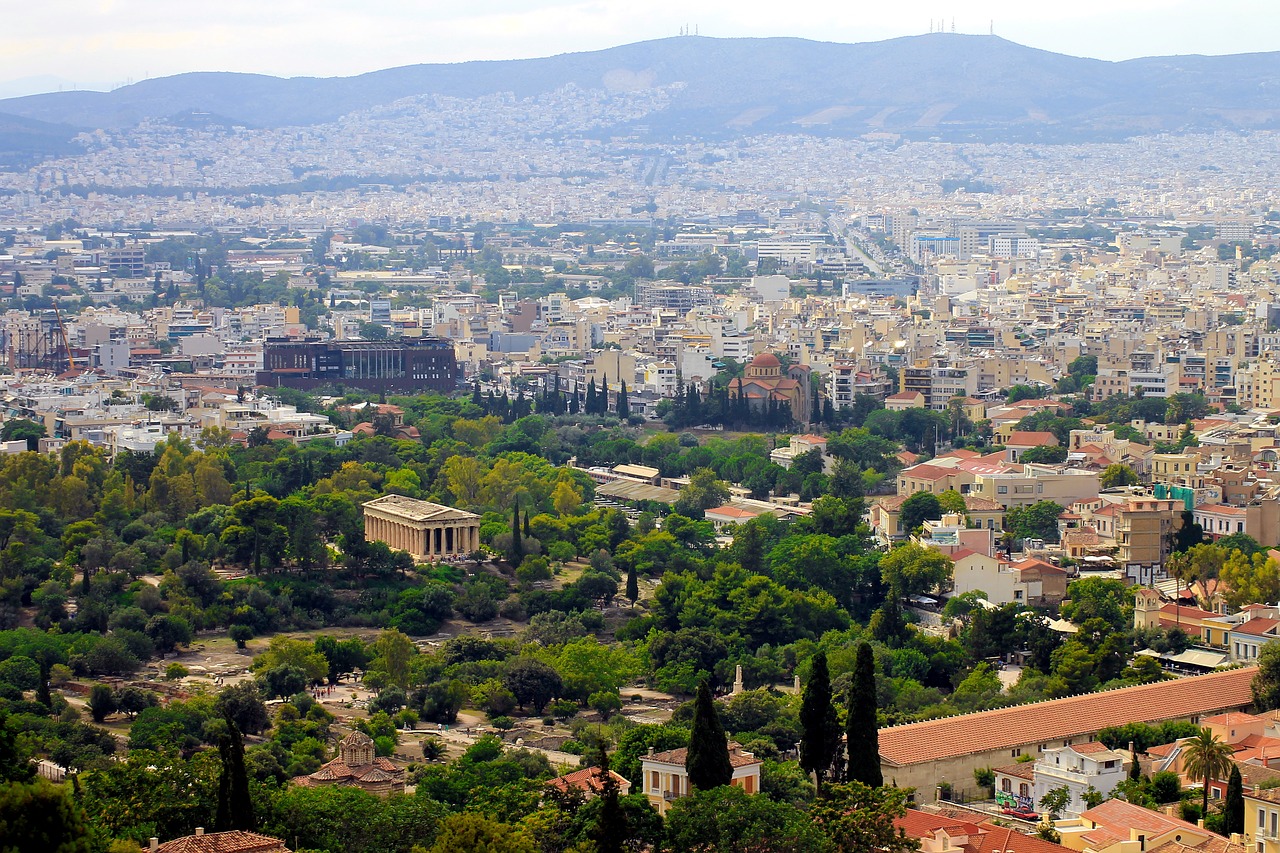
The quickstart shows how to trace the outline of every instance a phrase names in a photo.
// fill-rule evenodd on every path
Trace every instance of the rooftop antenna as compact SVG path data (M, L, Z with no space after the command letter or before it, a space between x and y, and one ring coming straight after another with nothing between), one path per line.
M929 33L932 34L934 30L934 22L931 18L929 26Z
M954 16L951 21L951 32L953 35L956 31L955 26L955 21Z
M994 34L994 21L992 18L990 22L989 34L993 36Z

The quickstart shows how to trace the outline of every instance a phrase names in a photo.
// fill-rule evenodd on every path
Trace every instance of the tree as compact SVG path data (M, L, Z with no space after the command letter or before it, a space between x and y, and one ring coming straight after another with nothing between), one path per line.
M511 827L479 814L463 813L448 816L441 822L434 845L430 848L429 853L457 853L461 851L474 851L478 853L534 853L534 845Z
M243 743L240 732L234 720L228 715L223 718L227 729L219 738L218 748L221 764L219 775L217 807L215 825L217 831L240 830L252 831L256 826L253 805L249 790Z
M880 559L880 569L882 580L889 588L892 598L899 599L931 592L948 584L952 578L953 564L950 557L912 542L896 547Z
M108 716L117 710L117 706L114 693L110 687L99 683L92 686L87 704L93 720L98 723L102 723Z
M599 751L598 765L601 776L601 782L598 792L600 802L595 824L590 834L596 845L596 853L621 853L624 844L629 835L629 823L626 814L619 804L620 788L617 780L610 771L609 755L603 745Z
M6 853L85 853L97 849L91 842L85 822L83 811L72 797L69 786L56 786L42 779L27 783L12 782L0 785L0 848Z
M690 475L689 483L681 490L674 506L675 512L692 518L701 519L705 510L722 505L729 497L729 491L726 483L718 478L714 470L710 468L700 468Z
M1068 453L1067 448L1061 445L1039 445L1027 449L1019 456L1019 461L1030 464L1054 464L1066 461Z
M634 605L640 596L638 582L638 575L637 568L634 563L628 567L626 581L625 594L627 599Z
M417 653L416 647L406 634L394 629L382 631L372 648L375 656L374 663L378 668L387 673L390 683L406 689L409 685L411 660Z
M748 795L736 785L696 792L692 796L677 798L666 814L666 843L661 849L676 851L714 851L718 853L807 853L830 850L829 843L820 829L809 820L806 813L789 802L778 802L766 795Z
M255 735L260 733L270 726L270 716L255 681L244 681L222 690L215 703L215 710L218 714L231 720L240 732Z
M1042 796L1039 804L1041 808L1048 812L1050 820L1058 820L1071 801L1071 792L1067 786L1060 786L1049 790Z
M511 534L511 551L510 560L512 564L517 566L522 562L524 553L522 532L520 521L519 500L514 502L512 515Z
M1138 484L1140 479L1136 472L1128 465L1121 463L1111 463L1102 473L1099 478L1100 488L1107 489Z
M1208 815L1208 805L1209 783L1214 780L1219 780L1227 776L1233 766L1232 758L1233 749L1231 745L1223 741L1208 728L1202 728L1198 734L1184 742L1183 748L1184 762L1184 771L1190 780L1200 779L1203 785L1202 815Z
M563 687L560 675L551 666L533 657L523 656L512 660L503 679L503 684L515 697L521 707L532 707L535 712L541 713L549 701L559 695Z
M234 624L229 627L228 634L229 638L235 642L238 649L245 649L248 641L254 637L254 631L250 626L242 624Z
M620 389L617 393L616 402L616 414L620 419L625 420L630 417L629 402L627 394L627 387L624 379L620 384Z
M1058 526L1058 518L1064 510L1062 506L1052 501L1044 500L1025 507L1010 507L1007 512L1004 525L1006 530L1012 533L1016 539L1023 540L1031 538L1042 539L1047 542L1057 542L1059 537Z
M939 497L929 492L917 491L907 498L900 507L900 519L903 530L910 532L914 531L922 525L925 520L936 520L942 518L943 508Z
M124 687L116 693L116 703L119 710L127 714L131 720L148 708L158 706L158 698L154 692L134 687Z
M1242 779L1238 764L1232 761L1232 766L1222 810L1223 820L1222 834L1228 837L1236 833L1243 834L1245 822L1245 808Z
M1253 603L1277 600L1280 595L1280 562L1268 557L1265 551L1254 552L1251 557L1242 551L1233 551L1222 564L1218 577L1227 588L1226 598L1229 605L1237 608ZM1179 558L1175 558L1170 561L1177 564Z
M809 681L804 690L800 712L800 722L803 734L800 746L800 765L806 772L814 775L819 788L839 749L841 733L838 718L832 702L831 687L826 653L820 650L812 657Z
M877 698L874 655L869 643L863 641L858 647L853 678L850 683L848 698L848 713L846 727L846 736L848 756L846 771L846 781L876 787L883 785L878 743Z
M690 783L694 790L708 790L731 782L733 770L730 759L727 739L712 697L708 682L704 680L699 683L695 701L686 765Z
M857 782L830 785L826 796L817 800L810 808L810 816L834 843L834 849L840 853L910 853L918 848L918 843L893 823L895 819L905 816L908 790L889 786L875 787Z
M1194 514L1190 511L1184 511L1181 515L1181 525L1175 531L1173 535L1173 546L1172 550L1176 553L1184 552L1197 545L1201 544L1205 541L1203 527L1195 521Z
M44 425L33 421L20 418L12 418L5 421L0 427L0 441L14 441L23 440L27 442L27 450L32 451L38 451L40 439L45 437L46 431Z
M1258 656L1258 669L1252 681L1252 690L1253 704L1260 712L1274 710L1280 707L1280 643L1268 643L1262 646Z

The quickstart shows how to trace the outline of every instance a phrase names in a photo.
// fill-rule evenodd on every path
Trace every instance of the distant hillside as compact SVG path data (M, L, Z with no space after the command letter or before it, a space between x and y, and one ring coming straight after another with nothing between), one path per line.
M824 43L791 38L723 39L685 36L538 59L399 67L346 78L284 78L232 73L194 73L144 81L106 93L74 91L0 100L0 112L61 127L128 127L144 119L205 112L257 127L303 125L332 120L355 110L422 93L472 98L501 91L528 97L573 83L582 88L632 89L676 83L685 85L666 110L644 122L653 136L686 135L714 136L777 131L851 135L880 131L955 139L1097 139L1154 131L1220 128L1268 128L1280 126L1280 53L1152 58L1116 63L1072 57L1022 46L997 37L938 33L863 44Z

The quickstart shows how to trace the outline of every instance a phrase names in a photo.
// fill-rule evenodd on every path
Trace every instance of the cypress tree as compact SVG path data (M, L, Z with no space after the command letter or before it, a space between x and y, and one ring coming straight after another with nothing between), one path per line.
M602 385L596 401L597 407L596 414L601 415L607 414L609 409L609 382L607 372L602 375Z
M579 392L575 389L569 399L569 413L575 415L580 412L580 397Z
M633 606L639 598L638 578L637 571L634 564L629 567L627 575L625 594Z
M629 402L627 398L627 387L624 379L621 383L620 390L617 395L615 408L619 418L626 420L629 416Z
M229 715L224 718L228 730L219 739L218 749L222 765L219 776L217 807L215 822L216 831L240 830L253 831L256 825L252 801L249 791L242 738L239 729Z
M878 745L878 731L874 657L870 645L863 641L858 647L854 675L849 689L847 726L846 730L848 758L847 767L847 781L856 781L874 787L879 787L883 784Z
M1242 779L1238 764L1233 763L1224 801L1223 810L1223 835L1230 837L1234 833L1243 833L1245 822L1245 808Z
M473 382L472 396L471 400L473 404L480 408L484 408L484 404L478 380Z
M530 513L527 509L524 514L523 527L523 532L525 537L532 537L530 518Z
M513 506L513 512L511 532L512 540L511 546L512 560L512 564L517 566L522 562L523 554L523 544L521 535L520 514L518 502Z
M733 771L729 755L727 738L714 704L708 682L704 679L699 685L696 697L689 746L687 751L686 766L690 783L695 790L705 790L730 784Z
M621 853L629 833L629 821L619 802L619 784L610 771L610 765L607 751L602 747L600 751L599 764L601 779L598 795L600 802L596 823L590 835L596 843L596 853Z
M51 711L52 707L51 693L49 688L50 672L51 668L46 655L43 651L39 655L40 679L36 697L36 701L44 706Z
M586 393L585 405L584 410L586 414L591 415L595 414L596 404L596 397L597 395L595 385L594 378L591 378L588 383Z
M841 732L836 712L832 702L831 687L826 652L820 651L813 656L810 678L804 690L799 717L802 731L802 739L800 745L800 765L808 773L815 775L819 788L839 749Z

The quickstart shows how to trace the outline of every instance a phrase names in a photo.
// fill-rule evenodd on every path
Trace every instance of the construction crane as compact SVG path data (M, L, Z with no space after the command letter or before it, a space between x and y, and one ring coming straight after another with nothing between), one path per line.
M53 308L59 329L63 345L67 355L68 361L68 370L72 370L75 368L74 359L70 348L65 326L58 308L57 300L53 300Z

